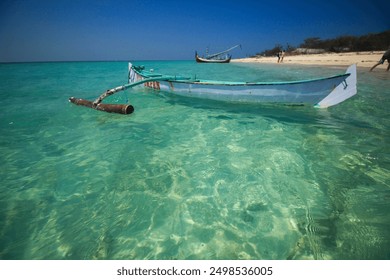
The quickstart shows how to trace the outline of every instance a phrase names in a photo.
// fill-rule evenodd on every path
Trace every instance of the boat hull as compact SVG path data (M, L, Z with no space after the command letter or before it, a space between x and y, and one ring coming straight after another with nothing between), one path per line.
M145 87L167 92L182 96L222 101L248 103L272 103L295 104L308 104L324 108L335 105L347 99L356 94L356 65L350 66L345 74L319 79L289 82L261 83L229 82L201 80L181 79L168 79L144 83ZM147 72L137 71L130 67L129 77L131 77L130 82L139 81L143 79L150 79Z
M255 103L272 102L300 104L304 103L309 104L316 105L330 93L330 92L346 78L340 77L329 81L324 81L307 84L299 84L288 85L284 84L278 85L213 85L201 83L164 82L166 81L159 82L159 90L168 91L181 96L231 102ZM148 86L154 88L152 84Z

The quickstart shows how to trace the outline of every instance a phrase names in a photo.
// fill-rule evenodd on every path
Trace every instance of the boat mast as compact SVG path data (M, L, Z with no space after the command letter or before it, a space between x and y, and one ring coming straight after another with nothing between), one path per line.
M214 54L208 55L206 53L206 58L209 59L216 57L220 55L228 52L238 47L242 47L241 46L240 44L237 45L232 47L224 51Z

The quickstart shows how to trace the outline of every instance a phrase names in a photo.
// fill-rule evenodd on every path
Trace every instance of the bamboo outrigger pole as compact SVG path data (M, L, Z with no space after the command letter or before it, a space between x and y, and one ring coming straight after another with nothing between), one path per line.
M79 105L87 107L106 112L111 113L128 114L132 114L130 113L134 112L134 108L132 105L128 104L105 104L99 103L101 104L96 104L93 102L88 100L72 97L68 99L70 100L69 101L77 105Z

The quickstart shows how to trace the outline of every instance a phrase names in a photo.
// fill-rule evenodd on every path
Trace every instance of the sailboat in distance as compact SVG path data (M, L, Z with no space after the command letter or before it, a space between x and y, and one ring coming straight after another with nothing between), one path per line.
M198 55L197 50L195 53L195 58L196 62L201 63L229 63L231 59L232 56L228 54L228 52L238 47L242 48L241 47L240 43L239 45L234 46L224 51L213 54L210 54L210 56L207 52L205 57L202 57Z

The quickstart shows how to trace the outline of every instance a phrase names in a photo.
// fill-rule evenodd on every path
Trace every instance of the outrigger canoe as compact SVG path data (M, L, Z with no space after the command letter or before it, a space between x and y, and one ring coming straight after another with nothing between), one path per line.
M195 58L196 62L201 63L229 63L232 57L230 55L225 57L225 58L210 59L204 58L199 56L197 52L195 54Z
M208 54L208 49L206 52L206 56L204 57L200 57L196 51L195 54L195 58L196 62L201 63L229 63L232 57L231 55L228 55L228 52L238 47L242 48L241 47L241 45L237 45L218 53L212 54Z
M103 99L117 92L122 91L135 86L144 86L159 91L169 92L177 95L189 97L222 101L244 103L260 103L307 104L320 108L326 108L340 103L355 95L357 92L356 81L357 83L356 64L349 66L345 73L332 76L314 79L294 81L264 82L238 82L211 80L200 79L191 77L159 74L147 70L142 66L135 66L129 63L128 84L108 90L92 101L72 97L68 100L77 105L81 105L103 111L115 113L128 114L132 113L134 109L131 105L111 104L107 104L101 103Z
M149 71L147 71L142 67L138 67L129 63L129 84L145 80L144 86L162 91L168 91L174 94L191 97L233 102L254 103L272 103L295 104L309 104L317 107L324 108L335 105L355 95L357 91L356 84L356 65L351 65L344 74L337 75L323 78L296 81L274 82L237 82L208 80L177 76L167 76Z

